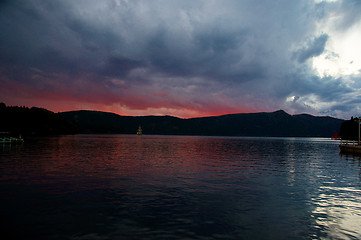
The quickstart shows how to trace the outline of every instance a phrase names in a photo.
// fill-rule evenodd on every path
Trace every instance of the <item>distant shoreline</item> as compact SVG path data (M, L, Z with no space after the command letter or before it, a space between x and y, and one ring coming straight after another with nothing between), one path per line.
M317 117L305 114L295 115L291 115L281 110L275 112L265 113L248 113L232 114L208 117L183 119L170 116L122 116L112 113L93 111L83 111L60 112L63 117L79 126L80 133L115 134L135 134L140 125L144 134L165 135L209 136L232 136L257 137L331 137L335 131L339 132L340 127L344 120L328 117Z
M122 116L112 113L86 110L55 113L42 108L10 106L0 103L0 110L1 117L0 122L0 132L10 132L13 134L20 134L25 137L36 136L64 135L73 134L136 134L140 125L144 135L164 135L187 136L210 136L245 137L320 137L328 138L332 136L335 131L340 132L340 127L345 120L329 117L322 117L305 114L291 115L282 110L271 112L249 113L230 114L217 116L193 118L184 119L171 116Z

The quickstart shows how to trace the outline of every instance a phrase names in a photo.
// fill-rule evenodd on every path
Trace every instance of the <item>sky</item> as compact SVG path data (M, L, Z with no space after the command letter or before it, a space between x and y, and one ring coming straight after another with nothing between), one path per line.
M306 113L319 116L329 116L347 119L361 114L361 0L151 0L26 0L1 0L0 5L0 101L8 105L33 106L42 107L55 112L84 109L113 112L122 115L170 115L184 118L248 112L270 112L282 109L291 114Z

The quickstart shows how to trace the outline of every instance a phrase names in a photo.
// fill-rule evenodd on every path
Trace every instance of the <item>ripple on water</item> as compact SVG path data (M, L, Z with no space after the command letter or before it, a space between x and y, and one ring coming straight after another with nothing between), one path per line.
M322 139L272 138L238 138L216 137L98 135L77 135L34 139L17 148L7 147L0 150L0 210L8 221L4 225L21 239L115 239L120 238L143 239L188 239L308 239L312 238L337 239L361 239L360 160L339 156L336 142Z

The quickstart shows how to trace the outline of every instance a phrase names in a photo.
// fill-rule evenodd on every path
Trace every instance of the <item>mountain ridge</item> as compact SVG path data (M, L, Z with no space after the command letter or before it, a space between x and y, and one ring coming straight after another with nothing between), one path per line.
M329 137L333 135L335 131L339 131L341 124L346 120L325 116L315 116L308 114L301 114L291 115L283 110L278 110L273 112L243 113L228 114L216 116L189 118L181 118L167 115L163 116L147 115L149 116L127 116L119 115L114 113L88 110L81 110L77 111L69 111L60 113L64 118L78 125L81 133L109 133L134 134L140 124L145 134L176 135L203 135L226 136L259 136L282 137Z
M7 132L15 134L32 135L51 135L84 133L129 134L135 134L139 126L142 126L144 134L173 135L196 135L219 136L259 136L282 137L329 137L333 135L335 131L343 130L344 135L352 135L353 131L348 121L327 116L315 116L308 114L301 114L291 115L282 110L272 112L242 113L227 114L216 116L189 118L181 118L167 115L163 116L150 115L146 116L123 116L115 113L98 111L84 110L55 113L45 109L33 107L33 108L13 106L6 106L3 102L0 105L0 132Z

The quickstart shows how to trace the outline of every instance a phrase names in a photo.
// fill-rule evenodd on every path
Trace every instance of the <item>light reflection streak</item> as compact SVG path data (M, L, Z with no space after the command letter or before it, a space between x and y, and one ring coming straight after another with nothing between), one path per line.
M139 215L148 219L151 227L155 217L166 226L189 226L188 231L193 229L198 222L200 230L204 228L203 219L208 219L207 233L213 231L217 225L240 231L237 236L246 236L245 239L263 239L273 235L273 239L313 238L361 238L357 223L361 222L360 189L358 175L360 161L344 161L338 158L338 145L331 141L320 139L245 138L154 136L79 135L53 138L26 143L21 151L11 154L12 159L2 161L2 183L13 183L24 189L37 189L36 194L32 195L36 205L38 201L48 203L56 199L60 201L67 200L75 210L80 211L80 219L87 218L89 209L83 212L78 206L88 205L92 211L100 203L110 209L112 220L102 219L101 223L108 223L119 231L119 223L129 233L129 227L133 227L135 232L142 232L135 225L143 222L135 216ZM197 222L194 218L195 205L197 214L202 220ZM58 204L53 204L54 209L58 209ZM64 204L65 212L70 208ZM24 191L19 191L21 197Z
M321 186L319 190L320 192L318 196L312 199L312 201L316 206L312 213L316 223L316 227L320 229L323 232L327 232L328 237L334 239L360 239L361 237L360 233L361 221L361 190L351 187L343 187Z

